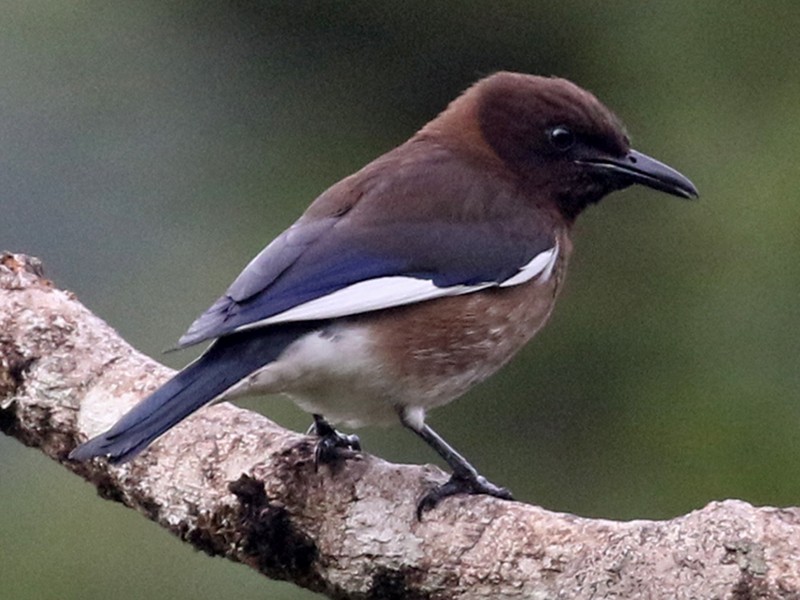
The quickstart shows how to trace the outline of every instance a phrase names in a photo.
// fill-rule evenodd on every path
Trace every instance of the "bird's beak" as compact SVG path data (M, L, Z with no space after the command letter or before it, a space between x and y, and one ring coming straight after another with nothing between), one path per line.
M607 173L627 185L634 184L639 184L683 198L695 198L699 196L697 189L691 181L679 172L663 163L635 150L630 150L623 158L606 157L581 159L577 162Z

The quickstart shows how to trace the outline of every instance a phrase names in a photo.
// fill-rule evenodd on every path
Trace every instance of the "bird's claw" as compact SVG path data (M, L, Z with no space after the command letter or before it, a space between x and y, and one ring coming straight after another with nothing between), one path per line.
M344 434L337 431L326 421L322 419L316 419L308 433L318 436L314 454L314 466L317 471L320 464L332 464L344 459L354 457L361 449L360 438L354 434Z
M326 464L335 463L344 458L349 458L355 456L361 449L360 438L356 435L348 435L335 432L333 435L327 435L319 439L316 445L314 459L315 469L318 469L320 464Z
M417 506L416 515L420 522L424 513L434 508L445 498L459 494L477 495L482 494L505 500L514 500L511 492L506 488L495 485L479 475L475 478L467 476L453 474L447 482L430 490L423 495Z

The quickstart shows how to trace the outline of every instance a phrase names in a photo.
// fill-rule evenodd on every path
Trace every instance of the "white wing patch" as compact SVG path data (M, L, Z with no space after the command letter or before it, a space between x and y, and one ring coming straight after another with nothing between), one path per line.
M499 287L508 287L527 282L540 274L542 281L546 281L550 279L554 267L558 256L558 244L555 246L538 254L528 263L521 268L517 274L506 280L499 283Z
M559 254L558 243L553 247L538 254L511 277L501 282L488 282L471 285L459 285L447 287L438 287L430 280L401 276L382 277L359 282L322 297L311 300L265 319L244 325L234 331L239 331L277 323L308 320L330 319L416 303L437 298L462 295L493 287L510 287L527 282L538 276L544 282L550 279Z

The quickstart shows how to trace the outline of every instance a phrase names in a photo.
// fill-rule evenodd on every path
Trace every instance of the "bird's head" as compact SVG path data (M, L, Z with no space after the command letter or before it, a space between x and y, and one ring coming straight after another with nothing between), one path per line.
M458 129L470 138L470 143L482 145L525 185L531 187L536 196L555 203L566 218L572 220L588 205L598 201L609 192L639 184L683 198L697 197L697 190L688 179L672 168L631 148L624 126L616 116L590 93L567 80L506 72L500 72L481 80L470 88L439 117L442 126Z

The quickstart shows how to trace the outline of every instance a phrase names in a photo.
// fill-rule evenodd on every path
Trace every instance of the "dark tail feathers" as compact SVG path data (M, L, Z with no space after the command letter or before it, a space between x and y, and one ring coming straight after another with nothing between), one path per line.
M322 322L308 323L292 323L275 327L261 328L235 333L219 339L198 359L189 365L123 416L111 429L79 446L70 453L70 459L81 461L98 456L108 456L111 463L125 462L136 456L157 438L194 412L209 403L227 389L254 371L277 359L291 343L306 334L325 326Z

